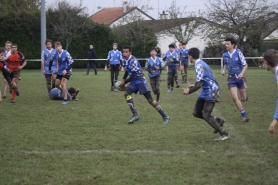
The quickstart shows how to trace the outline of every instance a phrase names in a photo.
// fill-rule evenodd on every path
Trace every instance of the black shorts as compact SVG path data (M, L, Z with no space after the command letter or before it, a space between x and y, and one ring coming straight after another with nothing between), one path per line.
M66 78L68 81L70 78L70 74L65 74L67 75L58 75L57 74L56 79L61 80L63 79L61 78Z

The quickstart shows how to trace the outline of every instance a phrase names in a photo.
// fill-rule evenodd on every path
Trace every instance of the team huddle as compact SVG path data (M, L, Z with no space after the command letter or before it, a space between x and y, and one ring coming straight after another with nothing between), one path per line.
M113 43L113 50L109 51L104 71L109 67L111 75L111 91L116 91L120 90L125 91L124 96L132 114L132 118L127 123L133 123L139 120L140 118L134 105L132 94L138 92L146 98L150 105L156 109L162 118L164 124L168 124L170 120L170 116L163 111L160 105L160 76L163 69L168 66L167 90L168 94L174 92L174 81L176 81L176 87L179 88L178 79L178 65L180 67L182 78L182 83L187 83L187 71L189 62L195 64L196 79L196 83L183 89L183 94L190 94L202 88L194 108L193 115L198 118L203 119L214 129L214 133L219 133L220 136L214 140L220 141L230 139L230 134L223 129L225 120L211 115L216 102L218 102L220 97L220 88L209 65L200 59L200 52L198 48L194 48L186 49L186 42L182 42L181 46L178 50L173 43L169 45L169 50L162 59L159 54L159 50L155 47L150 50L150 56L145 64L145 68L148 72L150 80L151 88L157 100L153 99L141 66L138 60L132 54L132 48L129 46L123 46L123 53L117 49L118 47L117 43ZM45 77L48 96L52 99L59 100L63 100L62 105L68 104L68 100L77 100L77 95L79 90L72 87L68 88L66 85L71 75L74 62L68 51L62 49L62 44L59 42L55 42L55 50L52 46L52 40L45 40L46 48L42 53L41 63L42 71ZM224 76L228 70L228 88L232 96L232 98L242 117L242 122L248 122L250 119L243 107L241 102L249 100L246 94L246 80L244 75L247 68L247 63L243 55L240 50L236 49L236 40L228 37L225 41L225 46L227 51L223 55L224 67L221 73ZM11 98L10 102L14 104L16 95L19 96L19 91L17 85L20 78L20 71L28 64L22 53L17 51L17 44L6 42L5 49L0 47L0 69L4 77L3 87L8 84L10 88ZM277 84L278 82L278 52L274 50L268 50L264 57L266 68L276 74ZM278 117L278 100L276 110L272 123L269 127L269 132L274 133ZM121 81L118 81L119 70L124 71L125 67L125 72ZM6 98L6 90L2 87L3 91L2 97ZM241 100L238 96L239 89Z

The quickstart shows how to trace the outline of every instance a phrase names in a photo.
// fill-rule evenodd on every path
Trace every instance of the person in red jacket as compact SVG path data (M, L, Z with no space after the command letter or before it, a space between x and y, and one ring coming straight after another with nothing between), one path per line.
M17 44L13 43L11 46L11 50L10 54L7 58L7 69L10 74L9 75L12 80L12 81L10 85L11 92L12 94L10 102L13 103L15 103L15 95L19 96L19 93L17 85L19 80L21 70L27 65L27 62L23 54L22 53L17 51ZM21 64L22 62L22 66Z

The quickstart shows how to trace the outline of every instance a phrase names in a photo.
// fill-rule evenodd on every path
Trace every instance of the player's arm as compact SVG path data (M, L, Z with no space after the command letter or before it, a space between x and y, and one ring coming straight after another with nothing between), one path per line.
M69 65L66 70L67 73L72 69L74 61L73 60L69 53L67 51L67 57L69 64Z
M18 52L21 58L21 61L23 61L23 63L20 67L19 65L20 70L24 68L27 64L27 62L24 56L21 52Z
M243 68L241 72L238 76L238 78L242 78L244 76L246 69L247 71L248 66L244 56L243 55L239 50L239 57L240 61L243 66Z
M130 82L132 80L136 78L136 73L137 72L133 71L131 76L128 77L130 78L125 79L124 83L125 81L125 85L126 84ZM124 79L124 78L123 77L123 79Z
M44 63L44 52L43 50L41 57L41 69L43 72L43 74L45 74L45 70L44 66L45 68Z
M8 83L9 84L11 84L12 81L10 77L9 72L6 68L3 67L2 72L2 73L5 79Z
M149 67L149 61L147 60L146 59L145 68L150 74L152 71Z
M110 59L110 51L109 51L105 65L105 70L106 70L108 65L109 65L111 57Z
M276 123L277 125L278 115L278 101L277 99L276 106L276 110L274 114L273 119L270 125L269 126L269 132L272 133L272 134L276 132L275 129Z
M161 60L161 57L160 59L160 69L158 70L164 70L165 66L164 62Z

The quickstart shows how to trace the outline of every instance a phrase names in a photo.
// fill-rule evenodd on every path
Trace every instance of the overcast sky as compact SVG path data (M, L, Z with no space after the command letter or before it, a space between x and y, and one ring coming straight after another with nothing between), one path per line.
M101 8L108 7L118 7L122 6L122 0L104 0L100 1L92 0L82 0L82 5L88 8L88 14L91 15L96 12L98 11L98 7L103 7ZM165 8L170 6L172 1L170 0L135 0L135 2L142 2L142 4L146 4L147 1L149 5L154 10L149 10L147 13L151 16L156 19L158 18L158 9L161 14L163 12L162 11L167 9L168 8ZM206 9L204 4L208 1L206 0L175 0L177 6L182 8L186 7L186 12L195 12L197 13L199 9L202 10ZM54 5L57 0L46 0L46 7L51 6L49 5ZM80 0L66 0L68 1L73 5L79 4Z

